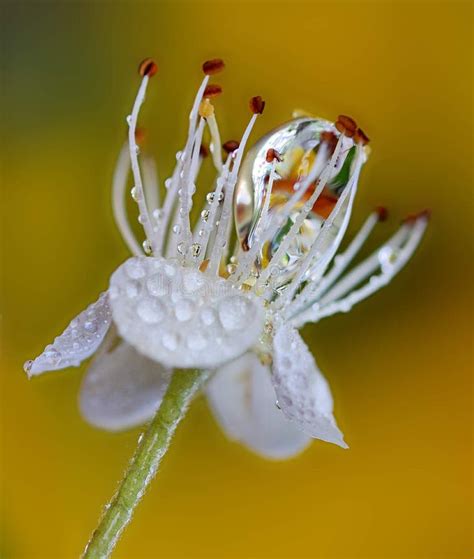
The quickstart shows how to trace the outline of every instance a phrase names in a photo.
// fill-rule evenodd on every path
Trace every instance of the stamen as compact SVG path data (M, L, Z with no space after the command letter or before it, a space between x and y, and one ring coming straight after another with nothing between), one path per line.
M211 142L210 146L212 157L213 163L218 173L220 173L222 169L222 155L220 147L221 142L219 130L215 114L211 114L207 119L207 124L210 132L211 138Z
M156 74L158 70L158 67L154 60L150 58L146 58L140 63L139 68L139 72L140 76L144 77L146 76L150 78Z
M336 313L349 311L353 305L366 298L388 283L403 267L411 257L416 249L423 235L428 223L427 215L422 214L413 222L404 224L391 239L347 275L329 291L319 303L319 307L313 314L313 320L318 320ZM370 276L369 281L360 288L353 291L346 297L342 297L362 281ZM371 276L379 267L381 271L380 275Z
M132 171L137 195L136 199L139 211L139 220L142 225L145 232L146 239L149 243L152 251L155 252L156 246L154 242L153 231L147 206L144 194L143 187L138 158L138 146L136 142L136 132L138 116L142 104L143 104L149 79L149 75L153 75L156 71L153 66L154 62L147 59L140 66L140 72L143 70L144 74L129 120L129 147Z
M228 154L230 154L236 151L239 147L239 142L238 142L234 140L227 140L222 146L223 150Z
M224 253L228 248L228 241L230 234L230 229L232 214L232 209L233 195L239 169L246 144L257 118L263 111L265 104L261 97L253 97L249 103L253 114L245 130L238 148L234 153L234 162L230 176L224 194L225 196L223 206L210 261L207 272L212 275L217 273Z
M117 161L114 173L112 187L112 205L115 221L124 241L131 252L137 256L144 253L134 234L128 220L125 205L125 193L127 185L127 181L130 169L130 161L128 143L126 143L120 151Z

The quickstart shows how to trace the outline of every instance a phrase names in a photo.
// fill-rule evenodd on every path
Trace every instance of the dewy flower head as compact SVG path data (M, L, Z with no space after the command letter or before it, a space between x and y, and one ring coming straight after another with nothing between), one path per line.
M157 64L148 58L139 67L142 81L131 113L128 117L128 142L119 155L113 186L113 207L117 225L133 255L112 274L108 291L73 321L40 356L24 365L29 376L78 364L101 348L83 382L80 399L81 411L89 422L110 430L124 429L148 420L158 408L174 368L206 368L213 373L205 390L212 408L226 433L265 457L284 458L301 451L313 437L347 447L333 417L333 404L329 387L297 330L305 324L350 308L390 281L413 254L427 225L427 212L410 217L385 244L351 270L346 271L376 224L387 217L384 208L374 210L344 252L336 254L348 226L362 166L367 160L369 139L352 118L341 114L335 122L301 115L268 133L243 156L254 124L264 111L265 101L257 95L249 101L251 116L240 141L222 142L211 99L223 91L218 84L209 84L209 76L221 72L225 64L217 58L203 64L204 76L190 113L188 137L171 177L165 181L165 198L160 204L153 160L139 152L138 116L151 77L157 73ZM200 165L210 153L217 177L196 220L192 210ZM141 245L136 239L127 218L124 198L130 168L134 183L131 193L138 206L138 218L146 237ZM210 150L202 142L207 128L210 139Z

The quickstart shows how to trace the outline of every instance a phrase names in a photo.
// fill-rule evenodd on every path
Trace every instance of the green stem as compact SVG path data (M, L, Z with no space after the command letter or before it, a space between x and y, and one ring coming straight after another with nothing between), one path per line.
M159 409L145 432L139 440L138 446L117 492L106 507L105 511L84 552L83 559L104 559L110 556L123 531L132 518L133 512L157 471L162 458L168 449L170 442L179 423L184 416L192 399L207 377L207 373L195 370L188 370L175 372Z

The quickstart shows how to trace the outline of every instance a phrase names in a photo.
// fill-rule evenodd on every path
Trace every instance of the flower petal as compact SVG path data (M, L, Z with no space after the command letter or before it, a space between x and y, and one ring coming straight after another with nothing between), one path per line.
M149 358L175 368L192 368L213 369L241 355L257 342L263 327L264 315L262 302L254 295L237 289L228 281L202 272L194 268L181 266L177 261L151 257L135 257L129 259L115 271L110 280L110 301L114 322L117 326L120 336Z
M286 416L312 437L336 444L344 448L348 448L332 414L333 408L333 401L328 383L318 368L312 355L296 329L285 324L278 328L274 338L273 373L272 378L279 405Z
M158 408L170 381L172 371L162 366L140 354L132 347L118 337L113 327L91 364L83 380L79 396L79 406L82 415L87 422L100 428L111 431L117 431L127 429L142 424L151 419Z
M55 338L54 342L46 347L42 354L35 359L25 362L24 369L30 378L44 372L62 369L72 366L77 366L84 360L91 356L99 346L104 338L110 326L112 319L107 292L100 294L99 299L73 319L61 335Z
M289 458L299 453L307 447L312 439L287 420L276 405L274 392L271 381L269 368L263 365L255 354L247 353L236 360L218 369L210 380L206 388L207 397L215 418L229 438L241 442L256 453L266 458L279 459Z

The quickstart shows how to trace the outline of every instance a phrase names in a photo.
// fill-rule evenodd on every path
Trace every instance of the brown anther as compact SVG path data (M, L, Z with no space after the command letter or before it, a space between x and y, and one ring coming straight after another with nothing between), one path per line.
M261 96L254 96L256 97L252 97L249 103L249 106L251 110L254 114L262 114L264 110L265 105L265 101L263 100Z
M332 152L337 143L337 137L333 132L329 131L323 131L320 136L320 141L328 144L329 147Z
M366 134L364 133L362 129L358 128L357 129L354 135L354 139L356 143L359 143L363 145L367 145L368 144L370 140Z
M154 76L157 72L158 71L158 67L156 63L150 58L146 58L140 63L139 68L139 73L142 77L146 76L150 77Z
M386 221L388 217L388 212L387 208L382 206L379 206L375 208L375 212L377 213L379 222L383 222Z
M209 149L206 145L202 144L201 143L200 150L200 156L201 158L205 158L209 156Z
M341 123L345 128L346 130L350 131L355 132L357 128L357 124L354 119L348 116L344 115L339 115L337 121Z
M222 92L222 88L220 85L216 84L208 84L205 89L204 92L203 97L206 98L212 98L217 96L221 94Z
M279 162L283 161L282 160L281 156L278 151L272 148L271 148L267 150L266 156L266 160L269 164L275 160Z
M203 69L204 74L209 75L217 74L223 70L225 66L224 61L221 59L214 59L206 61L205 61L202 66L202 71Z
M229 140L224 143L222 147L225 152L229 154L235 151L239 148L239 142L238 142L234 140Z
M342 134L343 134L347 137L350 138L354 136L354 132L350 130L349 130L339 121L338 120L335 124L336 129Z
M144 144L143 143L146 138L146 133L145 129L141 128L136 128L135 131L135 140L138 145Z

